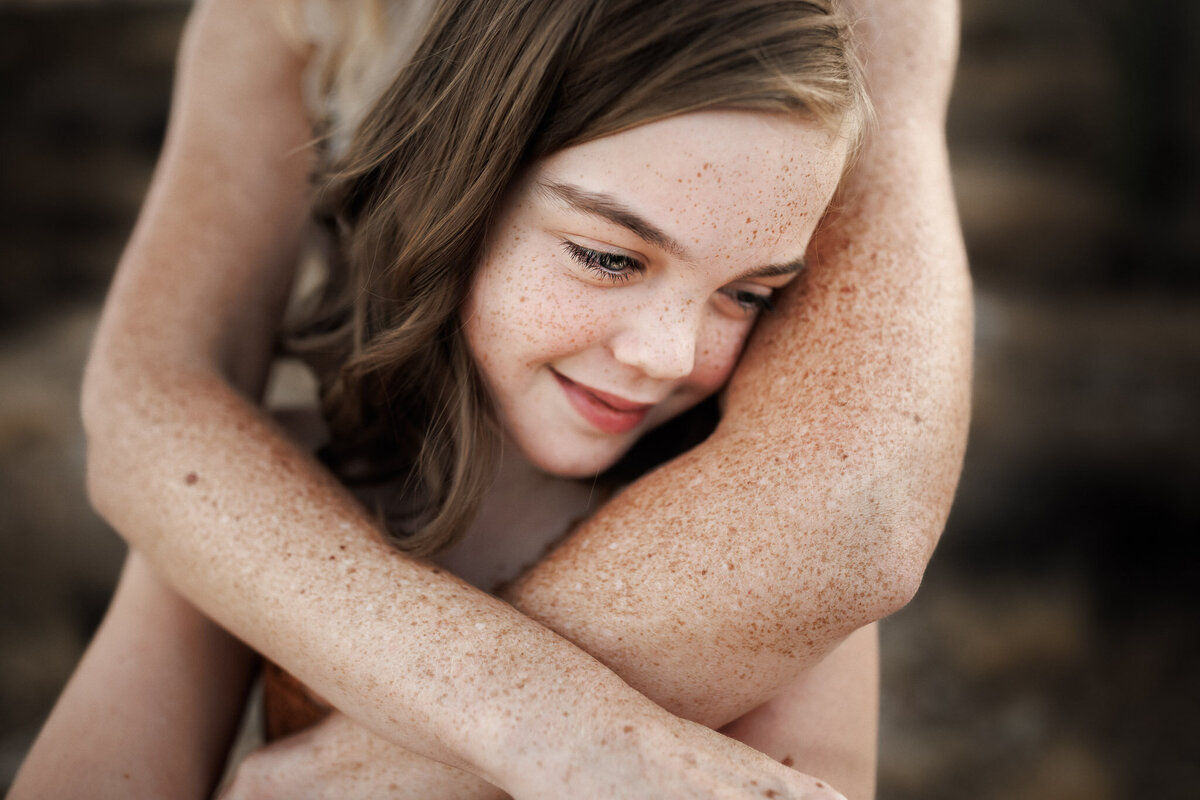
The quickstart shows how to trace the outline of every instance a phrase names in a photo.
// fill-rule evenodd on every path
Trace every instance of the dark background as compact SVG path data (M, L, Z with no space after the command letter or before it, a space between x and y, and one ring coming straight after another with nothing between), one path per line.
M1193 798L1200 780L1200 631L1196 620L1200 521L1200 123L1200 5L1182 0L963 0L963 55L949 126L956 185L977 288L977 375L973 431L959 497L918 599L886 623L880 800ZM82 486L83 445L76 405L80 370L103 293L143 194L165 124L174 49L187 7L183 2L0 2L0 634L0 783L5 786L101 615L121 558L122 544L89 512Z

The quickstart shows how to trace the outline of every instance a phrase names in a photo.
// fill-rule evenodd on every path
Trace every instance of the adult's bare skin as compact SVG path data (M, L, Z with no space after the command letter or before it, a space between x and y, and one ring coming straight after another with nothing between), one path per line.
M874 798L878 704L878 643L873 624L854 633L771 700L720 730L723 734L751 746L785 765L820 779L807 784L819 790L831 785L852 800ZM312 800L368 800L382 796L398 800L454 797L458 800L503 800L507 795L473 775L412 754L374 735L336 711L316 725L254 752L241 763L224 800L303 796ZM765 797L768 788L759 777L759 790Z
M108 613L5 796L11 800L46 800L50 798L169 798L202 800L211 796L234 733L255 661L250 652L154 576L148 564L135 554L128 559Z
M841 206L814 239L810 272L800 291L787 293L779 314L761 320L725 395L725 416L713 437L624 493L517 584L508 598L516 607L582 646L664 707L710 725L721 724L758 703L851 631L904 605L914 592L944 524L960 470L968 420L971 358L971 290L953 198L944 140L944 117L957 52L957 4L949 0L858 0L847 5L856 18L879 124L846 184ZM710 671L719 662L722 675L743 675L714 693Z
M597 517L577 536L532 570L508 596L518 607L575 641L668 708L687 709L687 716L717 725L761 697L762 684L710 693L709 662L694 653L725 653L749 675L774 668L783 682L830 645L814 637L854 623L865 608L841 608L847 596L832 586L857 585L863 605L904 601L936 540L959 472L969 397L970 321L969 284L950 189L943 135L945 106L953 70L957 25L956 4L915 1L876 9L857 3L879 125L848 184L843 208L822 233L806 294L791 297L790 311L759 323L763 329L743 360L764 371L787 371L777 360L784 347L805 380L803 397L788 396L791 381L764 392L741 366L727 399L725 424L712 441L638 485L659 484L662 494L634 501L625 516L664 519L676 511L672 533L656 539ZM357 750L374 751L381 762L395 754L335 721L345 748L322 764L325 779L364 780L363 771L343 768ZM316 762L312 748L336 738L327 730L286 745L292 756L267 766L266 782ZM792 649L778 627L777 585L830 587L823 612L810 594L793 595ZM773 546L778 555L771 572L758 573L768 590L745 602L746 566L763 564L762 548ZM735 597L742 616L729 618L729 629L715 630L707 623L712 605ZM852 557L812 563L796 557L797 544ZM744 533L749 525L801 540L769 544ZM727 517L750 493L756 497L752 512L734 529ZM653 650L653 642L690 637L696 650ZM703 502L672 488L687 468ZM725 732L761 746L747 731L759 720L733 722ZM892 557L910 565L893 576L879 568ZM766 644L767 653L746 650L747 633ZM850 395L846 383L857 379L872 390ZM773 446L785 460L758 457ZM855 798L857 785L833 782ZM805 765L815 775L835 774ZM801 506L798 495L818 500Z
M168 144L151 196L118 275L89 368L84 401L90 447L89 482L97 507L204 611L279 662L372 730L416 753L463 767L517 793L536 796L587 786L589 759L653 754L665 775L713 744L700 729L670 718L581 651L506 606L384 546L366 517L332 479L286 441L254 407L303 214L307 155L283 158L308 132L297 90L300 62L273 41L259 6L212 0L191 25ZM850 327L866 340L842 352L829 337L816 337L817 351L773 355L754 392L767 392L777 375L812 373L816 381L842 369L824 394L852 405L851 425L881 414L868 429L887 436L846 451L850 474L832 487L805 486L805 471L820 465L760 438L755 445L775 454L788 505L823 511L801 527L780 511L749 526L735 510L694 518L695 528L761 540L757 555L720 542L725 554L747 559L715 586L723 597L740 597L756 619L807 619L801 640L790 627L726 630L717 647L702 651L672 623L694 612L694 589L646 607L667 622L665 639L634 638L612 648L599 628L595 650L672 711L716 724L756 704L721 710L702 699L744 685L739 699L768 696L782 684L780 663L805 664L853 629L902 602L913 589L952 492L964 428L969 302L939 141L918 107L908 133L875 148L901 159L886 170L891 185L911 181L872 213L907 212L910 227L924 226L918 264L898 261L851 295L830 292L851 320L877 318L909 348L931 347L932 355L884 351L877 331ZM677 496L691 474L711 477L741 448L770 420L801 414L818 452L835 440L846 421L805 396L809 387L785 380L785 405L757 418L739 408L771 330L760 335L729 395L730 417L712 446L640 484L517 589L514 599L529 613L547 620L580 600L564 585L561 601L552 588L582 566L589 543L601 563L612 535L663 543L686 521L675 509L660 517L654 499L667 483ZM906 255L913 231L868 215L858 218L864 236L877 226L877 248ZM897 407L888 380L911 386L909 369L938 378ZM774 598L747 592L774 578L795 594L782 610ZM843 602L821 601L810 564L827 559L827 583ZM712 537L701 533L695 554L697 573L715 559ZM905 301L935 310L932 324L892 312ZM895 576L892 589L860 591L873 576L863 566ZM671 648L687 653L693 672L673 677ZM562 629L590 649L582 619ZM762 509L763 486L736 495ZM913 463L940 465L932 473L898 474ZM928 424L905 430L902 411L918 415ZM763 657L762 674L743 670ZM669 796L647 783L648 796ZM876 396L849 396L859 386Z

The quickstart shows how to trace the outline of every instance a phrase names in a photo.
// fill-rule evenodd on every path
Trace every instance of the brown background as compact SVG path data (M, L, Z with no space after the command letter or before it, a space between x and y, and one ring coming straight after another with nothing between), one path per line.
M1200 630L1196 621L1200 519L1200 118L1199 10L1187 1L965 0L962 63L949 125L956 182L978 292L978 371L971 447L955 511L919 597L886 624L880 799L955 798L1191 798L1200 784ZM0 2L0 649L0 784L8 781L104 608L123 547L90 512L82 488L83 444L75 409L79 373L102 294L143 194L164 127L174 52L185 2Z

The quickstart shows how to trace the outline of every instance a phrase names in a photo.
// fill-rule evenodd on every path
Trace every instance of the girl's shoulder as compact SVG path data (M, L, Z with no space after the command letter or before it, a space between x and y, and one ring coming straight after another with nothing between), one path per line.
M434 0L275 0L278 4L281 25L288 39L309 54L304 79L304 97L317 130L328 136L334 154L344 148L354 128L413 53L431 13Z

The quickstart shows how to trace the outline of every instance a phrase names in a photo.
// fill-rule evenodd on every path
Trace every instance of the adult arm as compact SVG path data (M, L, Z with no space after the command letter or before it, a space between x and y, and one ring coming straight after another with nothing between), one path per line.
M783 298L779 313L761 320L727 390L723 420L711 439L632 485L519 582L508 598L524 613L571 639L671 712L716 726L761 703L850 632L902 606L914 592L944 524L960 471L968 421L972 334L970 285L952 193L944 135L944 117L957 53L957 3L952 0L854 0L877 124L844 187L839 205L814 238L807 278Z
M854 632L821 661L804 672L768 702L721 729L721 733L749 745L789 767L839 789L851 800L874 798L878 712L879 657L876 626L871 625ZM503 800L507 794L470 774L411 753L376 736L341 713L335 712L319 724L256 751L241 763L225 800L300 796L348 800L386 797L392 800Z
M8 796L12 800L28 798L204 798L210 795L234 732L254 661L251 652L206 618L152 574L147 565L137 554L130 554L105 619L23 763Z
M83 409L88 441L88 487L94 506L139 549L173 587L221 625L275 660L370 730L414 752L472 772L522 797L596 796L697 797L724 786L737 797L752 790L750 781L776 786L781 796L822 796L770 759L701 726L668 714L583 651L504 603L384 544L372 519L328 473L291 443L256 406L307 207L308 124L299 93L302 58L283 43L270 16L271 1L212 0L198 5L185 34L167 140L149 195L110 292L85 375Z
M817 235L810 276L776 316L762 321L728 392L724 424L710 441L629 488L516 586L510 597L517 607L578 643L671 711L714 725L723 724L768 696L853 629L902 605L915 589L944 522L960 468L969 404L971 325L970 286L953 202L944 139L944 117L956 54L958 6L948 0L859 0L855 5L879 122L844 190L842 206ZM825 724L817 716L798 730L818 737ZM814 667L827 676L842 654Z

